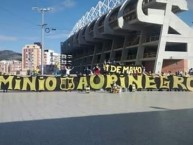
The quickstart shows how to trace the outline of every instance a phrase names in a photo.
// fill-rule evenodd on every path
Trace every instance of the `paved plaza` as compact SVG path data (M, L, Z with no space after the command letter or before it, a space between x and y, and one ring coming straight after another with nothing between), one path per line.
M145 91L137 92L124 92L117 94L112 94L102 91L96 91L88 94L81 92L10 92L6 93L0 92L0 145L193 145L193 93L189 92L160 92L156 91L150 92Z

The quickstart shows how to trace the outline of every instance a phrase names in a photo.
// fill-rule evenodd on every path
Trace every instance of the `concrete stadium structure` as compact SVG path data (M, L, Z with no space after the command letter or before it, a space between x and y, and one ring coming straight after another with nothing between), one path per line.
M189 26L178 17L178 13L189 10L186 0L113 0L106 0L103 2L99 2L97 6L93 8L82 17L75 26L71 34L67 40L61 43L61 54L73 54L73 64L76 70L82 70L83 68L88 66L93 67L97 64L101 64L106 60L114 60L118 63L128 65L132 64L145 66L146 71L150 71L155 73L171 71L174 72L178 70L186 71L193 66L193 29Z

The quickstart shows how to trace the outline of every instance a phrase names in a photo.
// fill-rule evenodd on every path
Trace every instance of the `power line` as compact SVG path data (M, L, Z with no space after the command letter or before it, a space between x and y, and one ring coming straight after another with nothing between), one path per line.
M45 30L45 26L48 24L45 24L44 19L44 17L45 13L52 10L52 8L45 8L33 7L32 10L35 10L39 12L40 14L41 12L41 74L44 75L44 36L45 34L44 35Z

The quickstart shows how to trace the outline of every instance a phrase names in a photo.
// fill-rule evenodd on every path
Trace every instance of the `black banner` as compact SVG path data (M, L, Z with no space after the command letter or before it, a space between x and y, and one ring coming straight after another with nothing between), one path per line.
M79 90L83 90L88 86L93 90L107 89L111 88L112 84L115 83L121 87L122 88L128 88L132 85L135 85L136 89L141 90L139 89L143 89L150 90L148 89L161 90L178 90L193 91L193 77L189 77L169 76L161 76L157 77L145 75L120 75L113 74L109 75L99 75L83 76L75 77L71 76L71 77L48 76L34 76L26 77L12 76L6 75L0 76L0 88L3 90L7 90L32 91L60 91Z
M142 66L130 65L132 66L117 65L113 65L105 64L103 65L103 69L106 73L115 74L138 74L138 75L143 73L143 70Z

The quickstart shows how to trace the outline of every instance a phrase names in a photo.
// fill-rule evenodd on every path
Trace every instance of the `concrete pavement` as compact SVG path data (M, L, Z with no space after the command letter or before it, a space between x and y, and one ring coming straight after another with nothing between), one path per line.
M193 145L193 129L192 125L193 119L193 93L189 92L126 92L118 94L112 94L102 91L87 93L81 92L16 92L0 93L0 145L82 145L162 145Z

